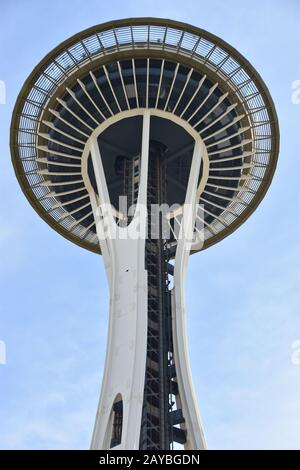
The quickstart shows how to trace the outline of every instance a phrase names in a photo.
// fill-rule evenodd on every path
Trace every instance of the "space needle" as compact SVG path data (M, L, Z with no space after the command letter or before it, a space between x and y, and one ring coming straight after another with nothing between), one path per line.
M73 36L54 49L37 66L26 81L17 100L11 124L11 152L15 172L22 189L33 208L58 233L81 247L102 255L110 294L109 320L106 356L102 386L91 445L92 449L162 450L179 448L202 450L207 447L193 384L187 343L184 284L189 255L210 247L232 233L251 215L265 195L274 174L279 150L279 131L276 113L269 91L259 75L243 56L221 39L197 27L171 20L152 18L132 18L100 24ZM166 208L156 214L152 207Z

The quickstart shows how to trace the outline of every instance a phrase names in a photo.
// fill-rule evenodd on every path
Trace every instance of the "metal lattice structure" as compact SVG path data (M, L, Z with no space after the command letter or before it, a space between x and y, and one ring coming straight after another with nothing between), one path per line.
M25 194L34 208L47 223L63 236L82 247L103 255L110 291L110 307L108 341L103 383L92 441L92 449L172 449L177 442L188 449L206 449L206 444L191 377L186 334L183 287L189 254L207 248L230 234L246 220L262 199L272 179L278 158L279 136L277 117L271 97L263 81L246 59L224 41L203 30L175 21L150 18L135 18L106 23L82 32L66 41L45 57L28 78L17 100L11 127L11 152L16 175ZM157 218L151 211L152 205L166 205L169 209ZM125 236L133 225L141 236L136 239ZM147 215L140 209L147 208Z

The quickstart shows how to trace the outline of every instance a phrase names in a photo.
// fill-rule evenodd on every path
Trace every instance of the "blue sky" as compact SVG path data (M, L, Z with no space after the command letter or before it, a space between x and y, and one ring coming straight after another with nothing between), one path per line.
M291 360L293 342L300 339L299 276L299 173L300 105L291 104L292 82L300 79L300 5L298 1L254 0L250 3L235 1L169 0L100 2L93 0L1 1L0 56L0 79L5 81L7 89L7 105L0 105L0 208L2 216L0 223L0 340L5 341L7 350L7 365L0 365L0 449L73 449L89 447L101 382L107 330L108 292L101 258L75 246L50 229L32 209L20 190L11 165L9 147L9 128L12 111L19 90L32 69L51 49L70 36L88 27L108 20L136 16L168 17L193 24L220 36L246 56L263 77L275 101L281 128L281 149L278 167L270 191L252 217L231 236L212 248L191 257L186 285L187 317L193 375L209 448L214 449L300 449L300 365L294 365Z

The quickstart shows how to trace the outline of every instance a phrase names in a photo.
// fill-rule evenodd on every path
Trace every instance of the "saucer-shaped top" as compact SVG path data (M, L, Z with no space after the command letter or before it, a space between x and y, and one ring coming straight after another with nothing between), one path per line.
M89 196L82 177L81 159L87 141L96 128L114 116L129 110L150 108L172 114L187 127L198 133L205 144L209 162L209 171L198 201L203 205L204 248L216 243L232 232L248 218L265 195L273 176L277 161L279 145L279 132L276 112L267 88L258 74L245 58L221 39L201 29L175 21L152 18L135 18L110 22L93 27L74 36L57 47L42 60L27 79L17 100L11 126L11 153L16 174L23 191L34 208L47 223L66 238L89 250L100 253ZM171 140L177 145L165 158L170 161L169 191L173 194L186 184L185 166L191 151L190 142L184 142L180 151L180 132ZM115 134L107 132L112 141L106 143L111 160L118 160L120 153ZM109 184L118 186L118 182L111 174ZM163 134L163 126L156 126ZM199 249L196 243L191 251Z

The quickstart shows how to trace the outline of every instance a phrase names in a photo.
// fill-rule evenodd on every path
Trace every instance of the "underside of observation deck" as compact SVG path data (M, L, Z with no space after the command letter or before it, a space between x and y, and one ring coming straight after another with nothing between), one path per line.
M123 111L146 108L168 111L188 123L204 139L209 156L209 179L200 196L204 209L204 248L217 242L232 232L252 213L265 193L274 173L278 154L279 138L277 117L269 92L260 77L247 60L225 42L205 31L179 22L152 18L138 18L111 22L94 27L71 38L48 55L32 73L19 96L12 121L11 144L14 166L23 190L36 210L57 231L79 245L98 253L100 249L95 230L95 223L86 190L83 183L80 165L83 151L88 139L99 125ZM192 252L200 249L194 246Z

